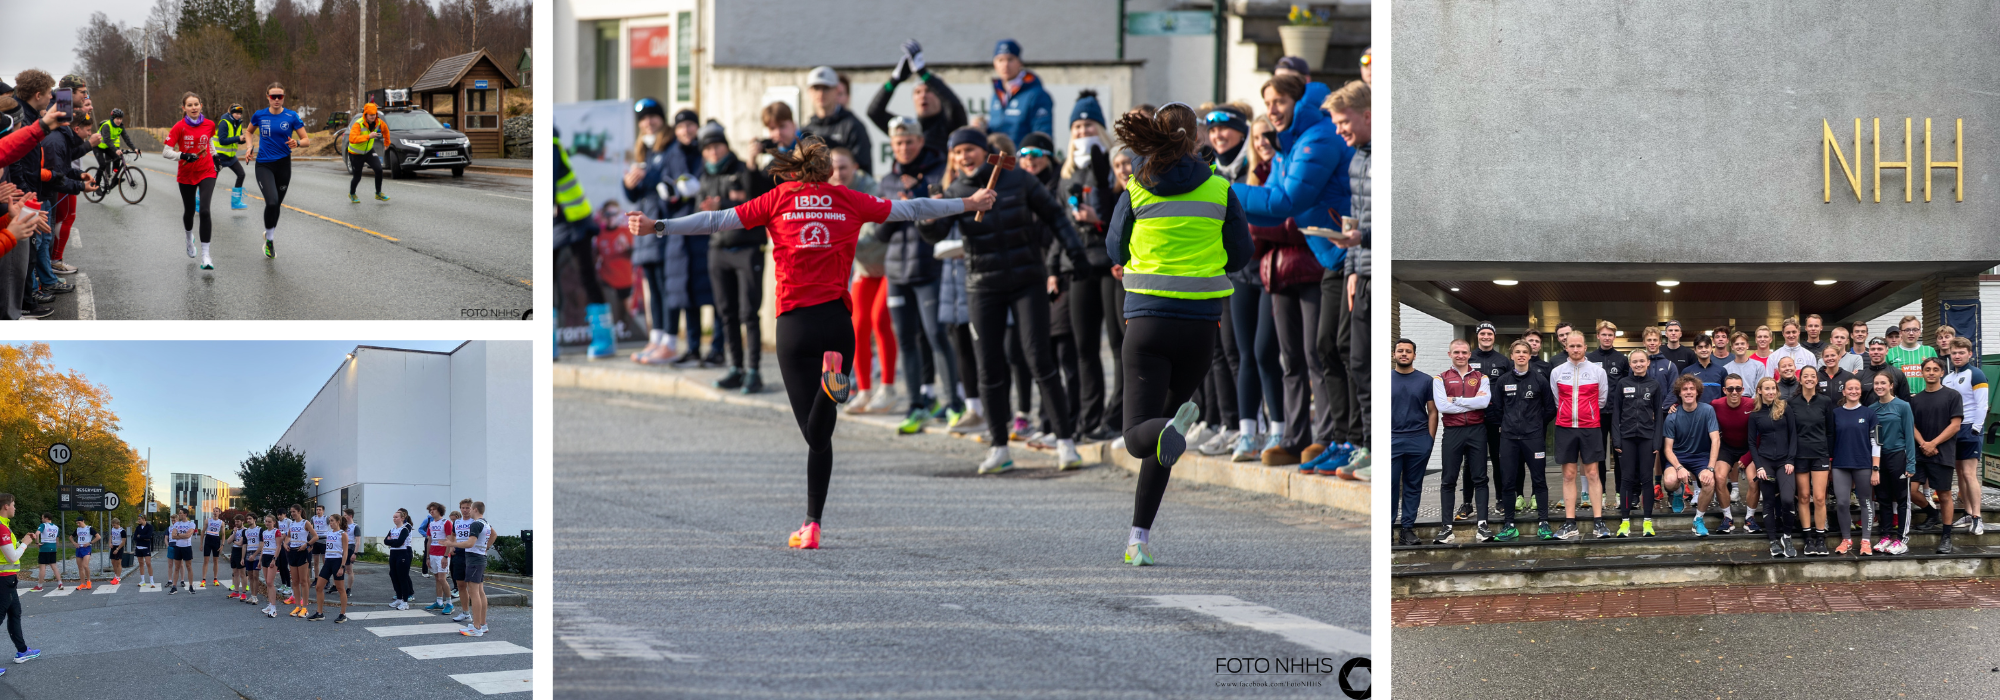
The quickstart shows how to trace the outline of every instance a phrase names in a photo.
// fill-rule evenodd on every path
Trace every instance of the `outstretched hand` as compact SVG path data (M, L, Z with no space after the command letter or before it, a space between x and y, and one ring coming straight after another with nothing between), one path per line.
M650 234L656 222L638 210L627 213L628 230L634 235Z
M998 195L991 188L982 188L973 195L963 198L965 205L965 210L971 212L981 212L991 210Z

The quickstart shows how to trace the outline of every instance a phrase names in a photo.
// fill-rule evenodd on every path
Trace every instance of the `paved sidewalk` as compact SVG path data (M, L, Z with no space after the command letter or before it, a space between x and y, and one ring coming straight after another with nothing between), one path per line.
M1542 595L1493 595L1404 599L1392 601L1391 621L1395 627L1417 627L1616 618L1764 613L1810 613L1946 609L2000 609L2000 581L1985 579L1946 579L1919 581L1875 581L1763 586L1700 586Z

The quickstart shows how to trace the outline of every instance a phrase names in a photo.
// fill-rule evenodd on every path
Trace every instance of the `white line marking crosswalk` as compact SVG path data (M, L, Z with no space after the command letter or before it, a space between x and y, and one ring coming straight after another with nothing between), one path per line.
M500 641L491 642L466 642L432 645L402 647L398 649L417 659L432 659L532 653L531 649L508 642Z
M119 590L121 584L104 584L106 585L96 586L93 594L98 595L102 595L114 593Z
M1155 601L1157 607L1183 608L1212 616L1232 624L1278 635L1292 642L1327 653L1363 655L1370 653L1370 636L1238 599L1232 596L1210 595L1169 595L1165 596L1142 596Z
M369 620L397 618L439 617L435 614L416 610L389 610L385 611L359 612L350 612L346 615L352 620Z
M462 674L455 674L450 677L486 695L532 691L532 669Z
M155 584L140 584L136 592L145 593L159 593L163 591L165 587Z
M59 597L71 595L76 590L70 587L66 587L47 592L45 597Z
M406 636L428 634L439 634L456 633L463 629L463 625L452 623L424 624L369 627L365 628L379 637Z

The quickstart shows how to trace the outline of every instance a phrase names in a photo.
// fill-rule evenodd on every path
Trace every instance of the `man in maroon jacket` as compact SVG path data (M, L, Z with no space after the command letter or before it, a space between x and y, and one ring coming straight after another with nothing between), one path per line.
M1433 379L1433 397L1444 427L1444 457L1442 474L1440 515L1444 522L1434 543L1450 544L1454 536L1452 519L1455 484L1462 469L1472 484L1477 514L1476 541L1487 541L1492 536L1487 527L1488 473L1484 411L1490 401L1487 377L1480 371L1470 367L1471 348L1464 339L1454 339L1448 352L1454 365Z

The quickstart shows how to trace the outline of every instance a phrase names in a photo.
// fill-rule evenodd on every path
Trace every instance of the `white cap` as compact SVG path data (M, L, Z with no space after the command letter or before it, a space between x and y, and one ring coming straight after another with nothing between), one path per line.
M839 84L838 74L834 69L828 66L821 66L813 69L808 76L807 83L809 87L831 87Z

